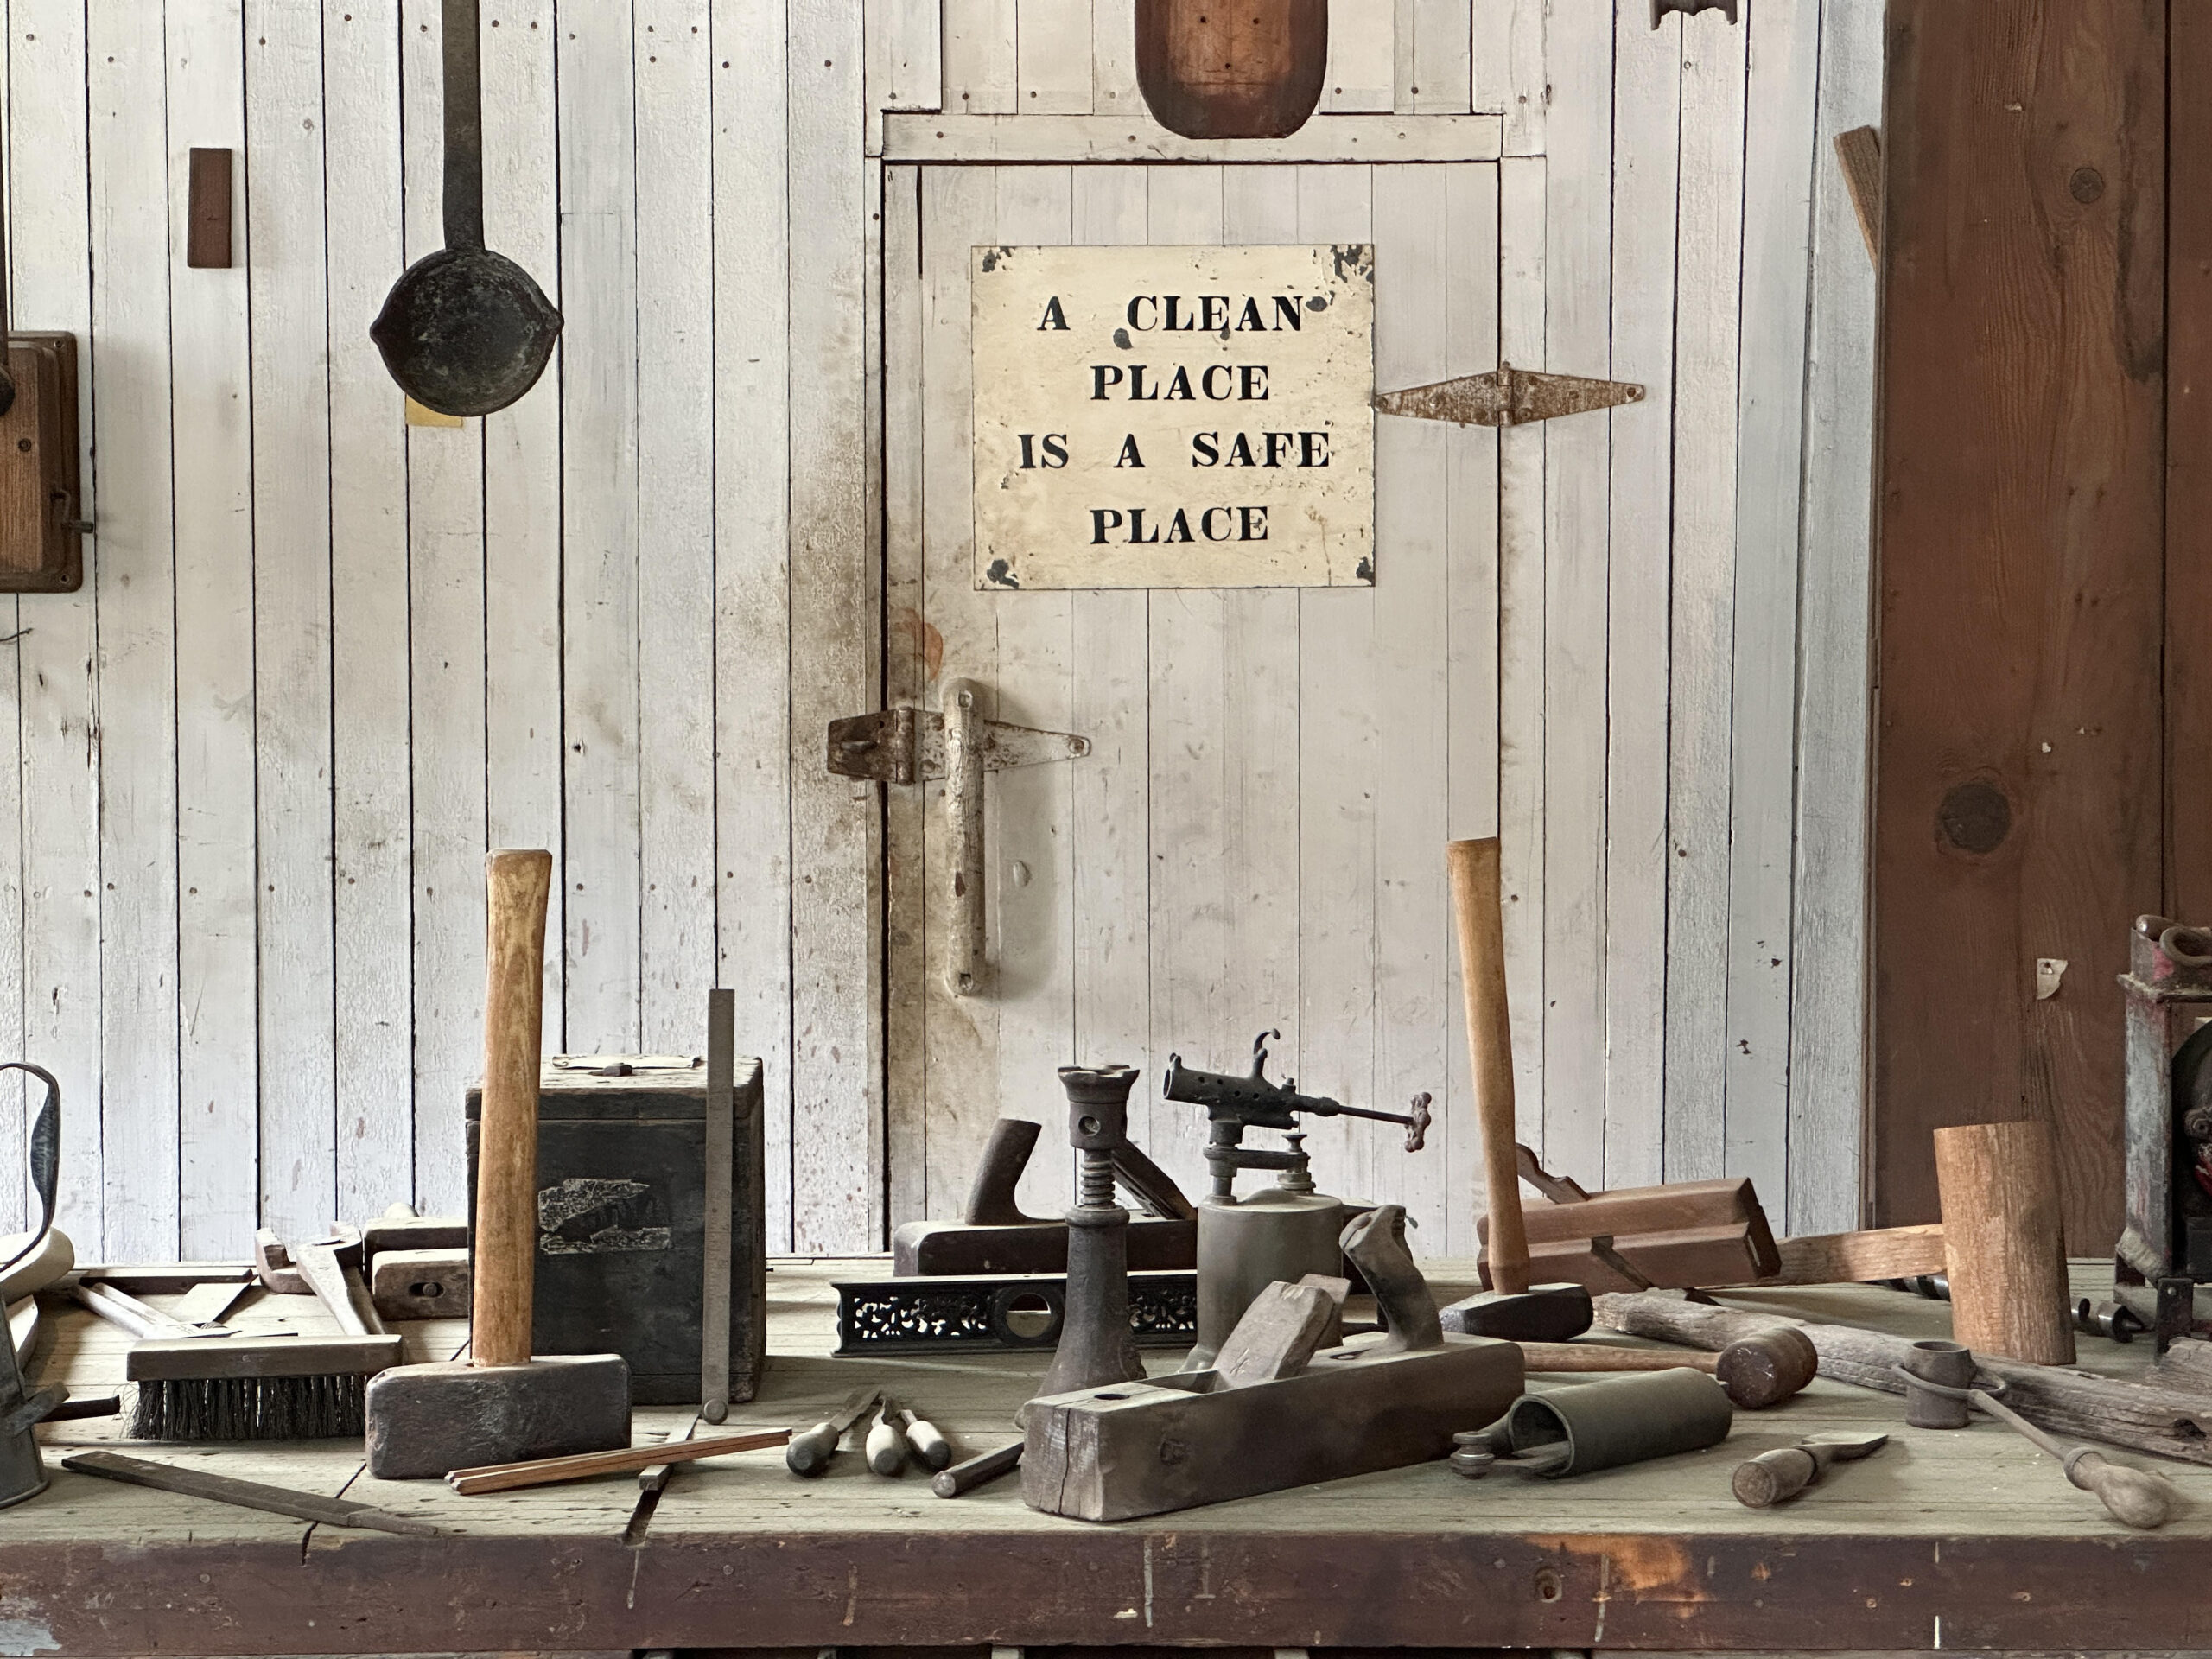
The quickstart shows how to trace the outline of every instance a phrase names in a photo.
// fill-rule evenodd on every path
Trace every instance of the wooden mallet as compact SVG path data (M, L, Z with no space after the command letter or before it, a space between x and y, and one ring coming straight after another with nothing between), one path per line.
M553 861L545 851L500 850L488 855L485 1055L474 1248L470 1360L393 1368L375 1377L366 1391L367 1449L370 1473L378 1478L432 1478L454 1470L628 1447L631 1435L628 1367L616 1353L532 1358L532 1298L537 1236L537 1147L544 930Z
M1443 1326L1446 1331L1521 1341L1561 1342L1587 1332L1592 1324L1592 1305L1586 1287L1567 1283L1529 1285L1529 1251L1518 1186L1514 1086L1503 931L1499 842L1491 838L1447 842L1447 865L1456 917L1473 1080L1488 1184L1488 1270L1492 1289L1443 1309Z

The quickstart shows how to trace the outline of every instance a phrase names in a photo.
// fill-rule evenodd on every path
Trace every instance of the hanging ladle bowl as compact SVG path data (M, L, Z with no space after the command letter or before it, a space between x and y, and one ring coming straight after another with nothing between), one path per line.
M444 223L447 245L410 265L395 285L369 332L393 378L410 398L434 411L454 416L483 416L511 405L530 390L542 375L563 326L561 314L523 267L484 245L478 0L443 0L444 142Z

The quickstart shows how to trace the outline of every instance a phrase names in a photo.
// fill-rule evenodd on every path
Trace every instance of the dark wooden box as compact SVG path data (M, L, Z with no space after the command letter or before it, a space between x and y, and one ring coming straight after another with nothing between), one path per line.
M678 1404L701 1401L704 1253L706 1085L704 1069L606 1077L547 1065L541 1075L538 1158L539 1229L534 1294L533 1351L539 1354L620 1352L630 1365L634 1403ZM734 1065L730 1346L731 1398L750 1401L760 1384L766 1336L763 1096L760 1062L741 1058ZM474 1193L480 1091L473 1086L466 1097L469 1191Z
M1 337L16 391L14 404L0 418L0 593L76 592L83 583L79 487L78 356L76 339L67 333L18 333Z

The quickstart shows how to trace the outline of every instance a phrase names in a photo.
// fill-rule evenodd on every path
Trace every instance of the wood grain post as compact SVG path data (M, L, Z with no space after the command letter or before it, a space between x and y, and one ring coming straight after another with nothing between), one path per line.
M496 850L486 858L487 916L484 1074L480 1111L474 1265L471 1356L479 1366L526 1363L531 1351L537 1127L542 1018L543 955L552 861L547 850Z
M2050 1126L2040 1121L2016 1121L1937 1128L1933 1136L1955 1340L1977 1351L2047 1365L2070 1365L2075 1360L2055 1139Z
M1529 1288L1529 1251L1518 1187L1514 1082L1502 920L1500 842L1491 838L1447 842L1446 859L1456 918L1473 1084L1481 1129L1488 1195L1487 1260L1491 1287L1501 1293L1517 1294Z

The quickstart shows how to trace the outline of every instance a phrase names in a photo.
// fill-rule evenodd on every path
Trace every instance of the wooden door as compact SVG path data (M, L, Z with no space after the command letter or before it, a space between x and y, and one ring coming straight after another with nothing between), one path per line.
M1159 1098L1158 1077L1172 1052L1202 1067L1242 1069L1257 1031L1279 1027L1277 1073L1351 1103L1398 1109L1421 1090L1438 1102L1428 1150L1409 1158L1387 1128L1317 1122L1310 1144L1325 1190L1408 1204L1424 1253L1471 1253L1477 1147L1468 1108L1441 843L1496 830L1498 779L1497 435L1489 430L1380 419L1376 441L1377 582L1363 588L979 593L971 585L969 250L977 245L1373 242L1376 251L1376 379L1387 389L1490 369L1497 363L1497 168L1486 163L1401 165L886 167L887 702L933 708L947 679L978 682L991 718L1088 737L1087 758L992 774L985 790L988 988L956 999L942 985L941 785L889 791L889 1157L893 1220L956 1215L988 1125L1001 1114L1043 1121L1048 1149L1065 1135L1058 1065L1128 1060L1145 1071L1131 1120L1135 1138L1192 1192L1202 1191L1203 1116ZM1040 1153L1022 1190L1031 1213L1055 1213L1069 1202L1066 1160Z

